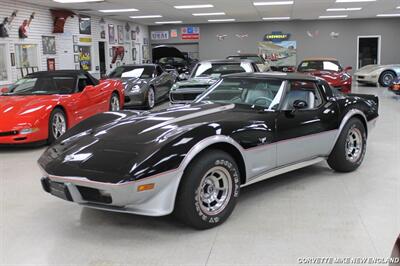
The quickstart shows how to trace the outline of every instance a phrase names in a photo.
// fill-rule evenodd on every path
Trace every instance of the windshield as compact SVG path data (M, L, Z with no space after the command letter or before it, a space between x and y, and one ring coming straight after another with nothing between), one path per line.
M257 64L264 64L264 60L259 56L231 56L226 59L232 59L249 60L255 62Z
M76 78L71 76L67 76L63 77L27 77L19 80L14 84L10 88L9 92L3 95L34 95L63 94L70 94L76 92Z
M313 61L303 61L300 65L298 69L299 72L303 72L320 71L333 71L338 72L342 71L342 69L340 65L337 61L328 61L317 60Z
M109 74L109 78L151 78L155 70L155 66L120 66L122 67L118 67L113 71Z
M206 101L217 102L240 104L252 106L258 106L269 110L273 110L277 109L282 97L284 89L284 82L280 80L268 79L240 78L225 78L203 93L196 102Z
M196 66L192 74L192 78L195 77L201 77L216 76L218 77L222 75L238 73L247 72L254 72L254 71L250 63L215 63L207 62L205 63L201 63L197 65Z

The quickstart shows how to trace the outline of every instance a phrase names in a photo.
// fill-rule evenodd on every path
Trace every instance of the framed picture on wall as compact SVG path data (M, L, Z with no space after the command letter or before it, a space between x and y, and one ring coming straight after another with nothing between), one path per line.
M118 36L118 42L119 44L123 44L124 42L124 31L123 26L119 25L117 26Z
M80 70L80 64L75 64L75 70Z
M109 57L113 57L113 48L111 48L113 47L109 48Z
M77 54L75 55L74 56L74 63L79 63L79 55Z
M132 60L135 61L136 61L137 57L137 52L136 48L132 48Z
M55 71L56 69L55 63L55 59L53 58L48 58L47 61L47 70L50 71Z
M15 53L10 53L11 61L11 66L14 67L16 66L15 55Z
M79 33L82 34L91 35L91 17L89 16L83 15L79 15Z
M87 71L91 71L92 69L92 64L91 59L92 61L91 54L91 46L79 46L79 63L81 67L82 70Z
M79 46L78 45L74 45L74 53L79 53Z
M108 26L109 40L109 44L115 44L115 28L113 24L109 24Z
M56 53L56 41L54 36L42 36L42 40L43 52L44 55L55 55Z
M73 43L76 44L79 42L79 37L77 35L73 35Z
M136 31L131 31L131 39L132 41L136 41L136 36L137 38Z

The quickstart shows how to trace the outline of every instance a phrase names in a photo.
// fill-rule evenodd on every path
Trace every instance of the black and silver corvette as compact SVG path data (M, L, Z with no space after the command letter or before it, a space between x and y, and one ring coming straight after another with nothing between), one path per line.
M39 163L44 173L42 183L44 190L63 199L94 208L153 216L167 215L173 212L184 222L196 228L205 229L221 224L232 212L242 187L270 177L327 160L330 167L339 172L348 172L357 169L363 161L366 150L367 137L378 116L378 98L372 95L343 95L335 91L322 79L297 74L275 73L245 73L225 76L205 92L192 104L160 111L139 113L131 111L109 112L94 116L68 131L40 157Z

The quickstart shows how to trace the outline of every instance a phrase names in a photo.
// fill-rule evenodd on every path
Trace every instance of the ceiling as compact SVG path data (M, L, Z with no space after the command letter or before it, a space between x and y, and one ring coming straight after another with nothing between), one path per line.
M375 2L353 3L336 3L336 0L294 0L294 5L272 6L254 6L252 2L282 1L280 0L106 0L105 2L97 3L65 4L56 3L51 0L35 0L36 4L52 7L71 9L95 15L99 15L105 17L112 17L116 19L129 20L148 25L153 25L157 21L181 21L192 24L199 23L210 23L207 19L236 19L237 22L262 21L262 17L288 17L295 19L313 20L325 15L348 15L348 19L357 18L376 18L376 14L400 14L400 9L396 9L400 4L400 0L378 0ZM174 5L190 5L192 4L211 4L215 6L211 8L193 9L175 9ZM127 8L134 8L140 11L122 13L101 13L97 10L108 9L124 9ZM351 11L329 12L325 10L329 8L352 8L354 7L362 7L361 11ZM227 15L219 16L194 17L192 13L210 13L213 12L225 12ZM162 18L130 19L129 16L138 16L140 15L162 15ZM23 2L32 3L32 0L20 0Z

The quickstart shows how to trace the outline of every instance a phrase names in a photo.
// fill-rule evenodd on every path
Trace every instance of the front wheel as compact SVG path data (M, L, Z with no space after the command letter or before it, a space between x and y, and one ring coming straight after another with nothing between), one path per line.
M384 87L389 87L392 83L396 77L396 74L394 72L390 71L384 71L381 75L379 79L379 84Z
M150 87L147 94L147 98L146 105L147 109L153 109L155 105L155 92L153 87Z
M192 227L199 229L208 229L216 226L224 222L231 214L235 206L240 190L240 174L235 160L228 154L222 151L216 150L210 150L195 158L185 171L177 195L175 207L175 215L182 221Z
M120 109L120 100L118 94L114 92L111 97L110 99L109 108L110 111L119 111Z
M49 134L48 141L50 144L52 143L59 138L66 132L67 128L67 121L66 116L63 110L59 108L55 108L52 112L50 116L49 123Z
M366 130L364 124L357 118L351 118L345 126L342 131L333 150L330 155L328 159L328 163L330 167L336 171L341 172L350 172L356 170L360 166L363 161L365 154L366 150L367 142Z

